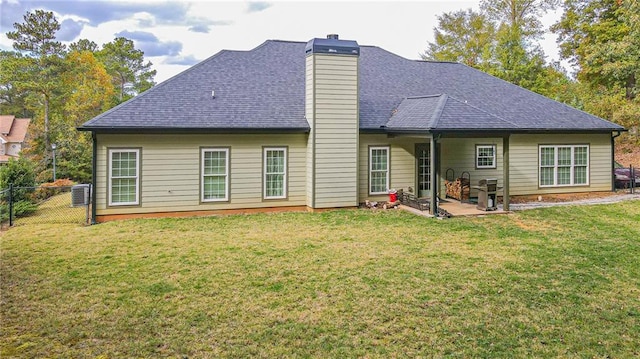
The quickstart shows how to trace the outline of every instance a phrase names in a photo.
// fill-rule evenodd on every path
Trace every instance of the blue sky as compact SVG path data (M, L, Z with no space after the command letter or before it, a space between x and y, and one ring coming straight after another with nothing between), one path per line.
M358 41L361 45L375 45L410 59L417 59L433 38L433 29L437 24L436 16L445 12L469 8L478 9L478 1L453 0L400 2L366 1L338 2L285 1L277 2L251 1L170 1L132 0L127 1L69 0L26 1L0 0L0 48L10 50L12 45L5 32L13 30L13 23L22 21L22 16L29 10L42 9L54 12L61 24L58 39L66 44L84 37L101 45L120 35L133 40L138 48L143 50L158 72L156 81L161 82L223 49L250 50L268 39L306 41L314 37L323 37L330 33L338 33L341 38ZM549 59L558 60L555 36L548 34L542 44ZM550 14L542 20L548 26L559 18L559 14Z

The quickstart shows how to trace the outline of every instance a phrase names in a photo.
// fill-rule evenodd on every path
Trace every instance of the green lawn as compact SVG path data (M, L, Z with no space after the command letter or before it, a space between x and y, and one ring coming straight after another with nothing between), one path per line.
M542 357L627 358L640 356L640 200L610 205L553 208L477 218L461 218L439 221L396 211L336 211L317 214L297 213L202 218L120 221L87 227L75 225L21 225L0 234L0 357L130 358L187 357Z

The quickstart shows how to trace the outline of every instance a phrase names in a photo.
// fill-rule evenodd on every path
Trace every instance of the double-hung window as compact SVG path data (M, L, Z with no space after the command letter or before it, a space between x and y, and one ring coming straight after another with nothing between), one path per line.
M481 169L492 168L496 168L496 145L476 145L476 168Z
M287 151L286 147L265 147L263 150L263 199L283 199L287 197Z
M389 188L389 146L373 146L369 148L369 194L375 195L376 194L386 194Z
M541 145L539 148L539 159L540 163L539 174L539 183L540 187L587 185L589 180L588 175L589 169L588 165L589 161L589 145Z
M140 201L140 149L108 149L108 155L109 167L108 171L109 189L109 206L130 205L139 205Z
M201 154L201 159L202 163L201 172L202 177L201 181L201 202L227 201L229 197L229 148L203 148Z

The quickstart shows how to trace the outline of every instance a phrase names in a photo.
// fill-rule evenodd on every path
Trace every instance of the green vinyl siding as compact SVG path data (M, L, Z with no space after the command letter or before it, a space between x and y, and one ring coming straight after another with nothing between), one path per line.
M503 177L502 138L492 137L487 138L444 138L439 141L440 145L440 174L439 191L440 197L444 198L446 190L445 187L446 172L449 168L453 169L454 175L454 179L461 177L463 172L467 172L471 180L471 186L477 185L480 179L493 178L498 179L498 186L503 187ZM495 157L493 166L478 166L478 149L487 147L495 148L494 155ZM477 191L471 187L471 197L477 196ZM488 164L488 162L483 162L483 164ZM488 151L483 153L487 155Z
M307 134L272 135L267 133L259 135L260 144L256 143L256 135L224 134L214 135L187 134L175 135L119 135L97 134L97 166L96 207L97 215L231 209L289 206L304 206L306 202L306 152ZM125 206L121 207L107 206L107 168L108 148L140 148L140 203L137 207ZM228 201L202 201L202 167L201 150L208 148L229 148L228 172ZM288 166L286 198L263 201L262 180L263 145L277 147L286 145ZM219 193L219 188L210 193Z
M306 57L306 103L305 112L311 128L307 150L307 182L308 188L307 205L316 208L327 208L356 206L358 202L358 142L359 138L358 103L358 57L326 54L312 54Z
M600 191L610 191L612 178L610 134L550 134L512 135L510 143L510 195L518 195L543 194ZM556 168L555 159L557 148L561 148L557 154L558 158L558 185L553 185ZM572 151L566 148L573 148L573 165L571 165ZM570 184L573 175L574 185Z
M360 200L384 201L388 200L388 195L386 191L376 194L370 194L370 148L389 147L389 156L388 163L389 169L388 174L389 178L387 188L397 190L402 189L407 192L410 188L415 192L417 189L417 175L416 173L417 163L414 156L416 143L428 143L428 138L423 138L406 136L390 138L385 135L366 134L360 136L359 151L359 173L358 188Z

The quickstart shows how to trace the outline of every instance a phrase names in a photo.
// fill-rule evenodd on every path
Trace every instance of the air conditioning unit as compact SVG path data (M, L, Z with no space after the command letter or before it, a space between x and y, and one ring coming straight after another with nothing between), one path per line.
M87 206L90 204L91 184L79 184L73 186L71 190L71 207L77 207Z

